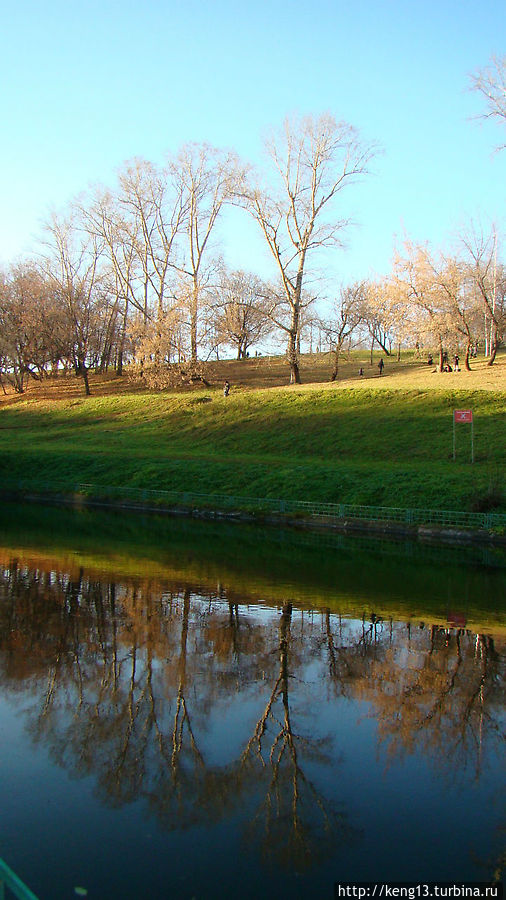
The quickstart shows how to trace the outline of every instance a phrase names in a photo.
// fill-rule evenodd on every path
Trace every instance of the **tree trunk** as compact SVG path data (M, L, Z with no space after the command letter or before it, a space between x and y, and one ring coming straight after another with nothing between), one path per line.
M89 384L88 371L85 361L85 357L79 355L75 364L75 371L77 377L82 377L83 379L85 390L85 395L89 397L91 393Z
M198 286L194 284L192 291L190 315L190 330L191 352L191 360L196 363L197 360L198 347L197 340L198 307Z
M88 374L88 370L85 364L83 364L82 367L82 374L84 382L85 390L85 394L86 396L90 396L91 392L90 390Z
M112 344L109 340L107 344L104 348L101 359L99 365L100 372L103 373L103 372L107 373L109 369L112 353Z
M331 375L330 381L333 382L337 380L339 368L339 357L340 349L337 345L334 352L334 363Z
M123 367L124 349L126 341L126 336L128 316L128 308L129 302L127 298L125 302L125 308L122 319L119 349L117 358L116 373L119 377L123 375Z
M487 366L491 366L494 364L496 357L499 344L496 340L492 346L491 351L491 355L489 361L487 362Z
M492 366L496 358L497 352L501 343L498 336L497 326L494 331L493 339L491 341L490 354L490 358L487 364L488 366Z
M443 359L444 352L442 342L443 341L439 340L439 372L442 372L444 364Z
M297 342L300 320L300 294L301 278L300 284L293 297L291 303L291 315L290 328L288 332L287 354L287 358L290 369L290 384L300 384L301 382L298 360Z
M300 384L301 382L298 360L297 349L297 331L290 330L288 338L287 353L287 358L290 369L290 384Z

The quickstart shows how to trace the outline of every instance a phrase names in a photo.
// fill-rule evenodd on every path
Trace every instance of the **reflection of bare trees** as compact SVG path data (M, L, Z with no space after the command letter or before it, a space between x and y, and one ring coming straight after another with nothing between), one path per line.
M188 673L188 640L190 623L191 595L189 590L185 590L182 604L179 647L175 660L175 685L176 692L170 736L170 754L166 753L167 767L159 774L158 793L150 796L150 804L167 827L183 826L207 819L218 819L223 804L221 784L206 765L193 727L190 706L186 695L187 683L192 677ZM165 747L165 737L159 732L159 740Z
M378 724L379 739L387 743L391 757L413 752L416 746L444 767L450 758L455 769L473 766L477 775L480 771L484 742L498 740L502 738L500 709L504 702L505 659L496 652L493 638L486 635L476 635L462 629L404 625L398 623L378 632L377 619L348 642L345 653L349 694L372 701Z
M413 675L402 696L404 702L409 697L411 730L418 739L426 742L431 754L443 754L452 758L454 765L465 766L473 763L477 775L481 769L484 740L503 740L498 707L504 702L504 662L496 652L493 639L485 635L476 635L456 629L442 630L434 637L434 629L431 629L431 644L436 640L443 644L437 654L429 653L424 664Z
M254 813L248 831L248 838L253 839L259 833L264 856L300 866L307 865L328 848L329 839L335 841L345 833L345 818L328 808L323 797L303 772L299 751L304 752L306 758L317 756L323 759L322 749L323 741L305 737L294 732L291 719L289 683L291 678L289 666L291 635L292 604L284 603L280 619L278 651L279 665L277 677L267 703L244 750L237 768L236 779L240 784L246 776L262 780L265 786L265 798Z
M324 611L303 614L286 602L280 612L241 604L239 598L218 597L177 584L169 587L144 579L112 583L79 571L73 573L36 571L14 563L0 572L0 676L12 691L29 685L33 699L28 723L35 739L46 742L58 762L77 775L93 775L102 798L114 806L142 799L167 829L216 820L228 809L249 817L246 839L260 846L264 857L302 866L354 834L344 812L329 801L326 780L335 766L337 747L323 734L314 708L315 686L332 698L364 699L373 706L379 737L394 758L420 749L439 766L470 767L479 775L486 745L500 740L500 709L504 701L505 657L490 635L474 635L464 629L397 623L372 615L352 621ZM241 732L228 732L227 704L242 706Z

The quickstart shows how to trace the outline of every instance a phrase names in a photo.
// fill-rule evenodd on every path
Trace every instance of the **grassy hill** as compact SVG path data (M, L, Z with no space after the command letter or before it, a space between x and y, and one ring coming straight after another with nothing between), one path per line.
M6 483L21 478L35 483L69 485L82 481L108 485L320 501L465 510L494 508L506 512L506 496L503 491L505 467L506 354L491 368L482 360L474 361L473 372L440 374L411 357L400 363L387 359L383 377L363 353L341 365L339 382L329 383L330 360L324 355L303 358L301 370L306 383L298 387L286 386L287 370L281 359L252 359L239 362L214 362L210 368L211 387L149 393L127 378L91 376L92 397L85 398L81 382L70 375L31 386L25 396L8 394L0 398L0 479ZM457 461L452 459L452 410L467 407L474 411L475 464L470 464L470 425L457 426ZM221 385L226 377L233 384L229 398L224 398ZM364 366L365 376L358 376L359 365Z

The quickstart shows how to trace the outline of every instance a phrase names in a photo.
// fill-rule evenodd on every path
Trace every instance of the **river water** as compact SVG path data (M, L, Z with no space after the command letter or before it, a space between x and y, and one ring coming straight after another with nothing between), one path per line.
M504 768L506 646L506 558L503 550L431 546L193 521L3 504L0 525L0 855L42 900L87 896L95 900L190 898L332 898L336 881L487 881L501 876L506 850L506 814Z

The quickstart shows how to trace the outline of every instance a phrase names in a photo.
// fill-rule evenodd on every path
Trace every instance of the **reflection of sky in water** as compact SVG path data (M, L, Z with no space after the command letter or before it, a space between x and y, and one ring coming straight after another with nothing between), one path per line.
M71 897L75 885L87 886L90 898L115 898L330 897L335 880L486 880L504 847L499 830L504 825L503 758L505 640L440 627L387 619L383 621L272 605L264 584L264 602L242 604L235 589L232 604L203 589L184 592L184 586L116 578L112 607L110 577L84 576L81 583L54 567L41 592L29 567L23 567L14 602L6 587L13 570L3 565L0 613L0 853L43 899ZM293 821L295 783L297 788L297 822ZM45 716L49 685L55 691Z

